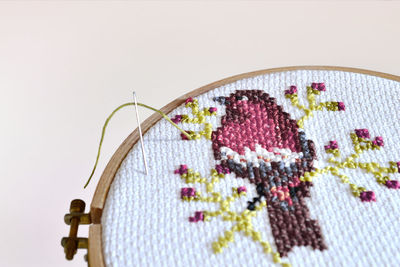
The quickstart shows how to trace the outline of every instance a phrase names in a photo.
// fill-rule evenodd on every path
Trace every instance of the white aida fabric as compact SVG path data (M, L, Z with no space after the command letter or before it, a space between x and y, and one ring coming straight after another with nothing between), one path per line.
M111 186L102 217L104 259L107 266L275 266L271 255L264 253L261 245L239 231L235 233L234 241L217 254L213 252L212 243L233 226L232 222L213 217L212 221L189 222L189 218L197 211L217 209L217 203L189 202L181 200L181 188L192 187L173 171L185 164L205 177L209 177L210 171L217 163L214 157L211 140L182 140L180 132L165 120L161 120L144 135L144 142L148 160L150 164L149 174L145 176L140 146L136 144L122 163ZM312 116L304 122L305 137L314 141L317 157L313 165L321 169L329 164L324 147L330 140L336 140L343 156L354 153L350 135L356 129L368 129L371 137L382 136L385 145L381 149L365 151L358 160L365 162L376 162L387 168L389 161L400 162L400 114L399 110L400 96L400 83L379 77L340 71L323 71L299 70L263 75L241 80L210 91L195 98L201 107L218 107L217 116L205 117L212 124L214 130L221 125L221 116L225 114L225 106L212 100L216 97L229 95L237 90L252 89L265 90L294 119L298 120L305 113L294 107L283 92L296 84L300 103L306 103L306 87L315 82L323 82L327 90L316 97L317 102L330 101L344 102L346 111L314 111ZM314 178L309 197L305 198L312 219L317 220L327 249L321 251L308 246L295 246L281 262L287 262L294 266L395 266L400 264L400 189L391 189L376 182L374 176L359 169L345 169L340 172L347 175L351 181L374 192L377 202L364 202L352 195L348 185L341 183L340 179L327 172ZM231 205L234 211L246 210L247 202L257 196L256 187L247 179L237 178L233 172L214 186L216 191L221 192L223 196L232 194L232 187L246 186L248 195L240 198ZM261 233L261 238L271 244L273 251L277 251L269 220L267 208L263 208L252 220L254 228ZM190 114L190 109L182 105L169 114L171 118L178 114ZM200 130L204 126L193 124L180 124L185 130ZM390 174L390 180L400 180L400 173Z

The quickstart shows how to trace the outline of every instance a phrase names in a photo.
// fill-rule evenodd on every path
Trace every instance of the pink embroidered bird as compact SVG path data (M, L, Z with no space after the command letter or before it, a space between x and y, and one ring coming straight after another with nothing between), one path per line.
M220 160L222 167L226 168L235 173L237 177L246 178L256 186L258 196L248 203L248 210L254 210L257 203L263 199L267 200L267 206L271 228L275 243L281 256L286 256L294 246L311 246L315 249L322 250L326 248L322 237L321 230L316 220L311 219L304 198L310 196L309 187L313 185L309 182L301 182L300 178L306 172L313 170L313 161L316 157L314 146L312 140L306 140L304 132L299 129L296 120L291 119L289 114L283 111L282 107L276 104L276 100L263 91L259 90L241 90L233 93L228 97L218 97L214 100L226 105L226 115L221 118L221 127L212 133L212 146L216 160Z

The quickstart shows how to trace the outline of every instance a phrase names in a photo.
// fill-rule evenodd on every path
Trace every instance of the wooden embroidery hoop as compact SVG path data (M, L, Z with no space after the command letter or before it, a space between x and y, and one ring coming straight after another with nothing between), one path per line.
M119 168L122 162L132 148L139 140L138 128L129 135L119 147L114 154L104 170L97 185L90 207L90 211L87 215L90 225L89 229L88 248L88 261L90 266L94 266L105 267L102 246L102 231L101 218L103 210L110 187ZM257 71L242 74L234 76L203 86L184 95L171 102L162 108L161 111L167 114L185 102L186 98L198 96L221 86L232 83L239 80L266 74L300 70L313 70L336 71L340 71L371 75L400 82L400 76L356 68L325 66L292 66L290 67L276 68ZM141 124L143 133L145 133L163 117L159 114L155 113Z

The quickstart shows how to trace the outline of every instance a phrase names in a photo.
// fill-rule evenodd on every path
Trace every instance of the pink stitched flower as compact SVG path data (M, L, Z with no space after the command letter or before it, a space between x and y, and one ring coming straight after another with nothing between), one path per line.
M325 150L334 149L338 149L338 144L336 140L332 140L334 141L329 141L329 144L325 146L324 145Z
M363 202L367 202L376 201L376 199L375 195L373 191L363 191L362 193L361 191L360 197L362 201Z
M337 102L339 112L340 111L345 111L345 104L342 102Z
M393 189L397 189L400 188L400 182L395 180L388 180L385 185L389 188Z
M185 104L187 104L193 102L193 98L191 97L189 97L189 98L185 100Z
M238 195L239 194L243 192L247 192L247 190L245 186L241 186L237 188Z
M184 140L189 140L189 139L185 134L181 133L180 135L183 141ZM185 130L187 134L188 133L189 135L193 134L193 131L191 131Z
M217 108L215 107L210 107L209 110L210 113L217 112Z
M189 171L188 170L187 165L180 165L179 169L175 170L174 173L177 174L179 173L180 175L185 174Z
M229 174L230 172L230 170L228 168L224 167L221 165L216 165L216 169L215 167L216 171L220 174L222 173L225 174Z
M181 122L182 118L182 115L176 115L175 117L171 119L173 122L177 124Z
M297 87L293 85L289 87L291 88L287 90L286 89L284 93L286 94L284 95L292 95L297 93Z
M196 211L194 216L193 217L189 217L189 222L195 222L204 221L204 213L201 211Z
M370 135L368 130L366 129L355 129L355 132L358 137L366 139L371 137L370 136Z
M374 145L382 147L384 146L384 142L382 137L381 136L377 136L372 142Z
M196 195L196 189L194 188L181 188L181 198L183 199L185 197L195 197Z
M312 89L320 91L326 91L326 88L324 83L312 83L311 88L312 86Z

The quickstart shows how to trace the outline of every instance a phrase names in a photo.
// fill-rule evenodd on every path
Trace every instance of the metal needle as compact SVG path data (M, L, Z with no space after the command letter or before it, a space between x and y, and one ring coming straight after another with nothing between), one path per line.
M139 115L138 110L138 108L136 94L137 93L133 92L134 103L135 105L136 115L138 126L140 139L142 151L143 158L145 167L146 175L148 175L148 168L146 159L144 146L142 133L141 128Z

